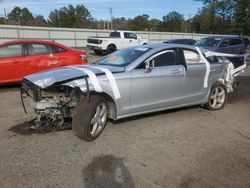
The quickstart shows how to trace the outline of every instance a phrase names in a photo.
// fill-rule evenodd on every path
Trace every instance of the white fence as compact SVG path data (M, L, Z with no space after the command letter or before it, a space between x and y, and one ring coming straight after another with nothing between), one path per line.
M0 43L12 40L21 39L32 39L49 40L57 42L68 46L75 47L86 47L87 37L92 36L108 36L111 30L106 30L84 29L56 28L48 27L38 27L22 26L0 25ZM158 43L168 39L183 38L191 38L197 40L206 36L212 36L209 34L183 33L163 32L147 32L139 31L138 34L143 38L148 39L150 43Z

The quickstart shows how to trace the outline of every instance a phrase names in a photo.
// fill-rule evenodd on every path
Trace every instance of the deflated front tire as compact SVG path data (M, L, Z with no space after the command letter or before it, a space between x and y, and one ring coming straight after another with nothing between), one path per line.
M108 116L108 107L107 102L104 97L103 97L96 95L90 95L90 99L88 101L86 96L81 96L81 97L75 109L73 116L72 129L75 135L80 138L89 141L91 141L97 138L105 128Z

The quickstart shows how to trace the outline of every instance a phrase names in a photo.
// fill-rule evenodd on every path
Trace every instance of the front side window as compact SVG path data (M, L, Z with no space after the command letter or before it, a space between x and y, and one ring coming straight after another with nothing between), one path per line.
M35 55L48 54L52 52L53 51L49 48L50 47L44 44L33 43L29 45L29 55Z
M176 65L178 64L177 57L177 52L175 50L171 50L166 52L162 54L161 54L153 59L154 63L154 67L160 67L167 66Z
M220 45L220 47L225 47L229 46L229 40L224 40Z
M183 52L186 64L193 64L200 63L201 61L200 55L198 53L191 50L188 50L184 49Z
M0 49L0 58L6 58L15 57L22 56L22 44L10 44L12 45L1 46Z

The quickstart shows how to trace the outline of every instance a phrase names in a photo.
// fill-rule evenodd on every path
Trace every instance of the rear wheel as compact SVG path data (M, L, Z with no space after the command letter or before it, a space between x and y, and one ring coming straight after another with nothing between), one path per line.
M209 110L216 110L223 109L226 103L227 99L227 90L225 86L221 83L215 83L212 87L210 93L208 103L204 106Z
M116 46L114 44L110 44L107 48L107 52L108 54L113 52L117 50Z
M89 141L91 141L97 138L105 128L108 116L108 106L106 101L105 98L97 95L91 95L89 102L83 95L79 101L75 109L75 112L73 116L72 129L75 135L80 138Z

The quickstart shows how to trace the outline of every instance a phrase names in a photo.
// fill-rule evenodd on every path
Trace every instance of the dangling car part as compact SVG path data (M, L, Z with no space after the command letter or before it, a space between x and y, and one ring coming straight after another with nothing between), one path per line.
M25 77L21 91L21 94L24 106L27 106L27 99L37 115L34 127L42 132L54 130L58 130L72 127L74 134L80 138L90 141L96 139L104 129L108 118L115 120L137 115L163 110L195 105L202 105L211 110L218 110L223 108L226 102L227 94L233 91L233 87L234 77L246 69L246 62L244 61L236 68L228 58L229 54L216 54L196 47L174 44L156 44L132 47L115 52L105 57L90 65L72 66L58 68L51 71L43 72ZM242 58L243 55L234 55L234 57Z

